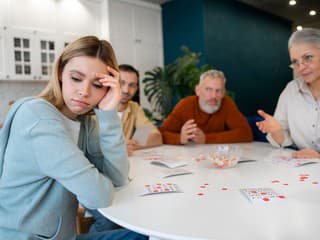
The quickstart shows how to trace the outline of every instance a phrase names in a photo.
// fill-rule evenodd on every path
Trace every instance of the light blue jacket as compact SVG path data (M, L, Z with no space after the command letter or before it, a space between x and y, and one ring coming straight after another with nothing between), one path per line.
M87 208L93 209L106 207L111 203L114 189L113 185L120 186L127 183L129 167L125 142L122 132L120 120L115 110L109 111L95 110L99 123L100 129L93 118L89 116L83 116L79 118L81 122L78 146L77 146L64 125L63 116L54 106L43 100L36 98L27 98L19 101L13 106L8 115L3 127L0 131L0 240L15 239L40 239L71 240L76 238L76 229L75 220L78 201Z

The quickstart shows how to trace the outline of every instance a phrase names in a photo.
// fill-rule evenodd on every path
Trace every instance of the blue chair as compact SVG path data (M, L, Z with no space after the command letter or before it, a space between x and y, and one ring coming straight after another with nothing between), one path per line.
M258 116L248 116L246 118L252 130L254 141L267 142L268 142L266 138L266 134L265 134L260 131L256 125L256 121L257 122L264 120L262 117Z

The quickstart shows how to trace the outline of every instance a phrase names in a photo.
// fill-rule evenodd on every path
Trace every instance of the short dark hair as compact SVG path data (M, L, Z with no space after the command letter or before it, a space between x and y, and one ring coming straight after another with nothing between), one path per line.
M132 66L128 64L122 64L120 65L119 66L119 71L128 72L132 72L136 74L139 81L139 73L137 69L136 69Z

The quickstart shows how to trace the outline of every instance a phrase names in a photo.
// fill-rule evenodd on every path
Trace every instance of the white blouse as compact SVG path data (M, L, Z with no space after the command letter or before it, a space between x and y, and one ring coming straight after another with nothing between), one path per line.
M315 149L316 151L320 151L320 100L315 100L312 95L309 88L303 79L297 79L288 83L286 87L280 95L274 116L280 123L285 133L285 139L281 146L268 134L267 137L268 141L273 145L279 147L284 147L292 145L296 146L298 149L309 148Z

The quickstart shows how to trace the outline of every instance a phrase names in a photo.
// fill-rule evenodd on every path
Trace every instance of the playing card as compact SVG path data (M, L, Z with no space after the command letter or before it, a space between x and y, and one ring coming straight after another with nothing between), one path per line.
M279 194L272 189L270 188L244 188L239 190L253 203L254 203L273 202L281 199L285 199L285 196Z
M132 139L136 140L140 146L145 146L147 142L147 140L154 127L150 125L146 125L144 126L140 126L137 128L136 128L133 136Z
M177 184L169 183L158 183L154 184L148 184L144 185L143 191L141 195L141 196L157 194L168 193L177 193L182 192L180 188L179 188Z
M164 155L163 152L154 150L154 149L150 150L147 150L143 151L143 159L146 160L162 160L164 159Z
M318 159L305 159L293 158L289 156L273 156L272 163L277 164L278 164L290 167L298 167L303 165L317 163L318 161Z
M161 160L152 161L149 163L156 165L164 166L170 168L176 168L181 167L187 165L187 163L183 161L175 160L163 160L165 159Z
M165 169L162 171L163 177L164 178L166 178L176 176L190 174L191 174L193 173L189 171L182 168L178 168L180 169Z

